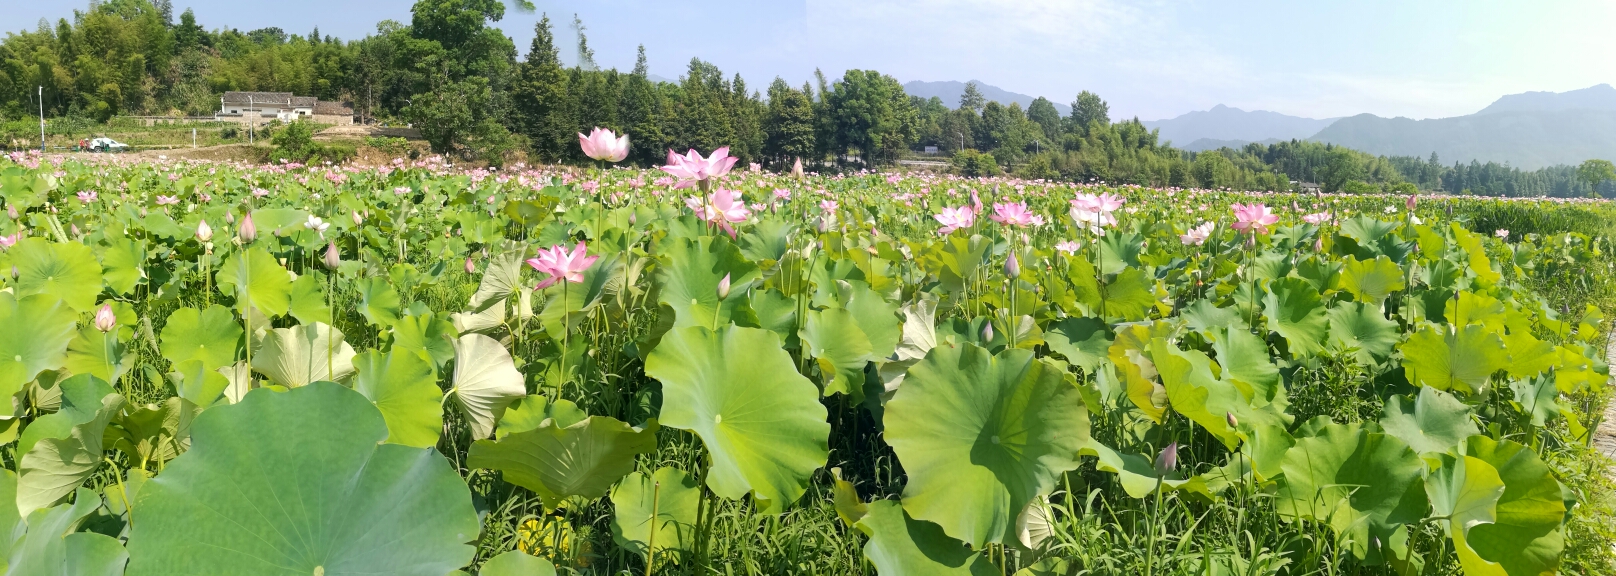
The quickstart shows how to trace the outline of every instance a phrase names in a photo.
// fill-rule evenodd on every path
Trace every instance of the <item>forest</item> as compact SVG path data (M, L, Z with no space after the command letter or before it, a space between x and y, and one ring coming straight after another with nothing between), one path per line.
M206 30L188 8L176 17L170 0L96 0L53 23L41 19L35 30L11 32L0 43L0 145L18 148L37 141L39 112L49 119L47 129L95 125L120 115L173 116L210 115L225 90L281 91L351 102L361 120L416 126L437 152L494 164L526 161L585 164L574 135L601 126L632 135L631 164L646 167L661 161L669 150L710 150L727 145L740 161L780 169L800 158L812 169L834 172L884 166L933 148L961 174L975 176L1005 173L1035 179L1267 191L1294 190L1302 182L1318 183L1327 192L1438 192L1495 196L1616 197L1616 182L1589 180L1569 165L1526 171L1495 163L1441 163L1438 158L1380 157L1318 142L1294 141L1196 153L1175 148L1134 118L1113 121L1103 98L1086 90L1076 96L1066 117L1043 97L1026 108L985 100L972 84L958 103L907 96L897 78L872 70L848 70L837 78L815 70L813 81L796 87L777 77L765 87L726 73L710 62L694 58L676 83L652 80L643 46L632 71L597 66L582 21L569 20L576 46L558 46L554 23L546 16L536 26L534 41L523 53L495 26L509 9L532 9L526 2L491 0L418 0L409 23L385 20L367 37L346 41L312 30L303 36L276 28ZM574 56L570 67L562 61L563 50Z

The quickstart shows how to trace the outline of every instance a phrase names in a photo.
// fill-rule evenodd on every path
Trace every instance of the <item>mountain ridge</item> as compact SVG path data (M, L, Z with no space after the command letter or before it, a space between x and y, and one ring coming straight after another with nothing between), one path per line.
M1037 97L1013 92L975 80L964 81L924 81L916 80L902 84L906 94L923 98L939 97L948 108L956 108L967 84L975 83L986 100L998 102L1003 105L1008 105L1013 102L1020 104L1024 112ZM1069 116L1071 112L1071 105L1050 99L1056 110L1063 116Z

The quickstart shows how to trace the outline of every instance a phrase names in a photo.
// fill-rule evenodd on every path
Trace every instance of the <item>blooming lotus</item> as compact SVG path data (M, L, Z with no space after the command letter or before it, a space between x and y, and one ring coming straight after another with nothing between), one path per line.
M1180 236L1182 244L1199 246L1205 243L1210 237L1215 227L1215 223L1211 222L1206 222L1196 227L1192 228Z
M1076 196L1070 203L1069 215L1079 226L1087 229L1094 234L1103 235L1103 229L1117 224L1117 220L1113 213L1123 205L1124 201L1121 197L1108 193L1097 195L1090 193L1083 193Z
M710 156L702 157L695 149L690 149L685 156L676 155L670 148L667 158L667 164L660 169L678 179L675 188L687 188L708 180L727 174L738 159L728 155L729 147L715 149Z
M175 205L179 202L177 196L171 196L157 195L155 199L155 203L160 206L171 205Z
M934 219L944 226L939 230L940 234L947 235L959 229L968 228L975 224L976 213L969 205L951 208L945 207L940 214L934 215Z
M1278 216L1271 211L1266 205L1257 203L1237 204L1232 205L1236 220L1234 228L1254 234L1264 234L1268 232L1268 227L1278 222Z
M1330 213L1322 212L1320 213L1313 213L1302 216L1302 220L1306 223L1310 224L1317 225L1329 220Z
M1507 239L1510 235L1510 231L1506 229L1499 229L1494 233L1497 238L1503 239Z
M1078 242L1070 240L1066 240L1055 244L1054 248L1059 251L1069 255L1074 254L1080 250L1081 244Z
M710 194L705 201L697 197L686 198L686 205L698 215L702 220L714 223L727 232L732 238L736 236L736 230L730 225L747 221L751 216L751 211L744 202L741 191L719 189Z
M988 217L992 220L1003 225L1022 227L1040 224L1042 219L1028 210L1025 202L1017 202L1013 203L994 203L994 213Z
M207 224L205 220L201 220L195 232L195 236L199 241L204 242L210 241L213 235L212 228Z
M787 200L790 198L791 194L790 190L781 188L782 189L776 189L772 192L775 198L781 200Z
M323 238L323 232L327 230L331 225L329 222L326 222L322 219L313 215L310 215L305 223L307 229L315 231Z
M616 163L625 159L629 151L629 137L625 134L619 137L610 129L595 127L588 137L578 132L580 145L585 155L595 160Z
M531 268L551 276L535 286L535 290L543 289L563 280L573 283L580 283L584 281L583 274L600 256L588 256L586 243L580 241L570 253L561 245L555 245L539 251L536 257L525 261Z
M98 194L93 191L81 191L76 194L76 198L83 203L91 203L97 201Z
M838 208L838 203L833 200L823 200L819 202L819 206L822 211L829 212L835 212Z

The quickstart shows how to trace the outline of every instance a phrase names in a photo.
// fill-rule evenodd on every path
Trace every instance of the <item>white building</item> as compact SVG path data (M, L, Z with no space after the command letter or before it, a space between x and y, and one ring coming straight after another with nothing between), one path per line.
M250 92L228 91L221 98L221 107L214 120L258 124L273 121L289 122L301 119L308 119L327 124L352 125L352 107L338 102L321 102L314 96L297 96L289 92Z

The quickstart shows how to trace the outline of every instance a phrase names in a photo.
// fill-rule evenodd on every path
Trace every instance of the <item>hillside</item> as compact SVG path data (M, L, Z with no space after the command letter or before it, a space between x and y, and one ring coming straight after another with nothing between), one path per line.
M1314 135L1312 140L1346 146L1376 155L1425 157L1434 152L1446 162L1498 162L1529 170L1561 164L1574 165L1591 158L1616 159L1616 110L1561 110L1557 111L1503 111L1450 118L1419 120L1404 118L1385 118L1364 114L1340 120Z
M1160 139L1177 143L1194 143L1202 139L1222 141L1238 141L1242 145L1247 142L1272 139L1285 140L1306 138L1315 134L1335 120L1297 117L1263 110L1247 111L1219 104L1210 110L1190 112L1174 118L1143 122L1147 128L1160 129Z
M1504 96L1476 114L1488 114L1504 112L1535 112L1577 110L1595 110L1616 111L1616 89L1608 84L1601 84L1592 87L1560 93L1546 92L1529 92Z
M967 82L951 81L912 81L902 85L908 95L924 98L939 97L948 108L956 108L967 84L974 82L986 100L998 102L1004 105L1017 102L1024 111L1037 97L1008 91L976 80ZM1054 107L1063 117L1071 114L1071 106L1057 98L1050 98Z
M1245 140L1224 140L1208 138L1200 138L1178 147L1184 150L1194 152L1199 152L1209 150L1215 150L1221 148L1229 148L1236 149L1241 148L1253 142ZM1255 142L1264 145L1270 145L1285 141L1277 138L1263 139Z

